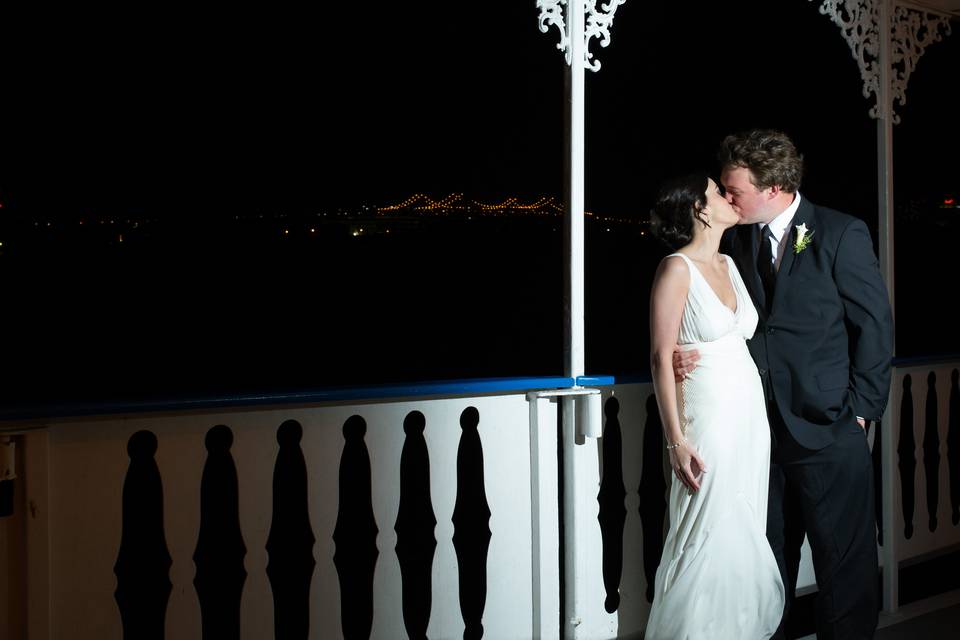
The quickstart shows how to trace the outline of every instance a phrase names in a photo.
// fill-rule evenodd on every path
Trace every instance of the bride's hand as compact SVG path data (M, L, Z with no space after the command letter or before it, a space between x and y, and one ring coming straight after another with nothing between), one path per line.
M675 382L680 383L697 367L696 363L700 359L699 352L694 349L684 351L677 345L674 349L672 360Z
M685 440L679 446L670 450L669 454L671 466L677 478L689 489L694 492L699 490L701 475L707 472L705 463L693 446Z

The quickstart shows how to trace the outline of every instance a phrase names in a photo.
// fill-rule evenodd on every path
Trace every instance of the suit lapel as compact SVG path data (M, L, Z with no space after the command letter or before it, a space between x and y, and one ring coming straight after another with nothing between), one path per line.
M803 261L803 255L794 252L794 243L796 239L796 227L802 224L807 224L808 233L814 230L813 224L814 210L812 205L807 199L803 198L789 226L785 231L788 236L782 260L776 276L776 284L773 303L771 307L771 315L786 296L790 293L790 281L798 264Z

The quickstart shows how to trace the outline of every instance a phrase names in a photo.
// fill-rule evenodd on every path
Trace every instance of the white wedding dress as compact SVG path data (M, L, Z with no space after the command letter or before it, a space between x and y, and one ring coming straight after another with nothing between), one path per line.
M736 312L724 305L695 265L684 255L677 253L690 267L690 284L678 339L682 349L698 349L700 356L696 369L677 387L681 424L688 441L698 450L707 467L698 492L692 493L673 475L670 493L670 528L656 575L654 599L644 640L756 640L770 637L779 625L784 605L784 591L777 564L765 535L770 457L770 436L761 381L745 340L753 336L759 318L733 260L724 255L737 300Z

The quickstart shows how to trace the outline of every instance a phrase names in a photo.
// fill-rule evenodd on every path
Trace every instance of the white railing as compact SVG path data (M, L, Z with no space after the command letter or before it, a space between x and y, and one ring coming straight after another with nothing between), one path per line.
M960 550L960 522L953 514L953 504L960 504L960 392L957 379L960 361L934 362L901 365L894 368L889 407L883 423L882 443L884 499L882 505L885 534L882 550L885 565L894 562L900 567L950 551ZM899 605L899 572L885 572L884 591L884 608L893 612Z
M199 638L205 618L194 582L201 559L194 558L201 529L201 491L211 458L206 441L213 427L224 424L233 438L228 452L234 466L237 525L245 550L238 616L241 637L274 638L274 590L267 568L274 503L273 485L279 458L278 429L293 419L303 432L298 445L305 470L305 506L314 540L310 552L316 564L309 581L308 637L406 637L408 624L420 625L430 638L462 638L468 621L480 622L485 638L561 637L561 468L557 460L558 406L556 400L534 400L521 391L487 394L137 414L118 417L58 418L19 432L18 483L25 496L16 516L0 520L0 527L23 527L28 582L20 604L32 638L124 638L123 621L116 597L121 541L137 528L124 522L125 503L139 505L150 496L123 495L135 472L127 450L135 433L149 432L156 441L155 466L162 488L163 531L172 586L163 616L166 638ZM597 472L578 479L587 496L598 496L583 526L598 544L578 573L591 585L580 608L580 638L640 638L650 608L647 596L666 522L664 493L669 481L651 384L632 383L603 388L604 437L583 439L579 450L598 459ZM879 551L885 565L907 563L958 548L960 527L952 518L950 474L960 474L960 450L952 452L947 443L957 404L956 364L897 366L882 443L885 495L883 514L890 532ZM420 508L413 516L421 543L428 538L418 574L404 573L396 546L407 533L396 530L403 486L407 490L428 484L429 496L413 496ZM374 552L354 567L345 551L350 537L333 538L339 523L342 535L351 535L350 513L363 512L364 496L376 527ZM368 596L362 589L345 593L335 554L342 572L355 576L371 565ZM912 531L907 538L903 491L913 477ZM418 622L405 619L404 596L419 596ZM798 592L815 590L807 551ZM928 378L935 375L936 409L927 428ZM935 493L926 479L935 459L923 452L939 452ZM896 602L897 572L887 572L887 599ZM366 433L344 433L353 416L361 417ZM415 411L422 415L421 427L403 428ZM914 448L901 443L901 430L913 434ZM937 526L931 532L928 502L935 507ZM468 414L476 415L476 435L471 437ZM365 451L370 465L357 464L357 451ZM904 385L909 378L912 394L906 403ZM229 501L229 494L213 494L211 499ZM428 503L436 524L422 509Z
M35 532L46 530L46 540L32 535L27 542L33 554L47 552L48 572L29 576L30 599L46 599L46 615L36 622L30 638L123 638L122 620L114 594L119 584L114 572L123 533L123 491L132 464L126 450L133 434L149 430L157 439L155 459L163 491L163 528L170 559L169 579L172 585L165 616L166 638L200 638L201 611L193 581L197 570L194 560L201 520L201 488L207 456L205 439L212 426L227 425L234 439L229 450L236 469L239 527L246 549L240 625L243 638L274 638L274 612L266 546L271 527L273 474L279 448L276 430L289 419L302 425L301 449L306 468L310 526L316 539L312 551L316 564L309 589L310 638L336 637L342 633L341 611L352 604L342 602L333 537L341 505L340 471L345 445L344 425L351 416L361 415L367 427L361 443L369 454L370 505L378 530L372 588L371 638L404 637L403 582L396 547L405 418L413 411L422 412L429 463L429 498L436 519L428 634L429 638L464 637L453 517L458 493L458 461L462 413L472 406L480 416L477 431L482 449L482 485L489 508L489 546L485 559L487 586L480 608L485 638L531 637L532 621L529 412L526 397L521 394L290 408L275 408L130 416L103 419L57 420L21 436L25 459L19 478L34 478L26 488ZM540 410L556 423L556 404L542 403ZM42 633L47 618L49 635Z

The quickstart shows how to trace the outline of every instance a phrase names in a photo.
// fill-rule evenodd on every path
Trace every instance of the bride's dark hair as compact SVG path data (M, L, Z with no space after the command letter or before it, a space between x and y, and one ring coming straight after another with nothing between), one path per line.
M681 177L672 179L663 184L652 212L652 233L674 251L692 241L694 218L706 227L710 226L702 212L706 205L705 193L708 185L708 175L704 172L696 172Z

